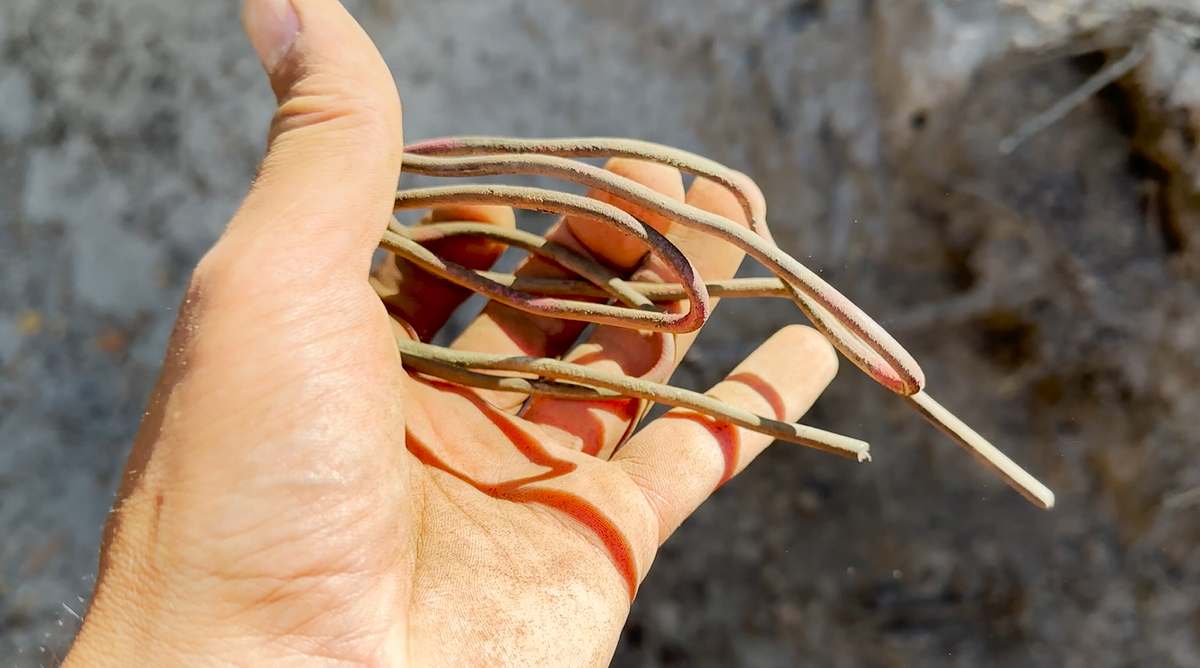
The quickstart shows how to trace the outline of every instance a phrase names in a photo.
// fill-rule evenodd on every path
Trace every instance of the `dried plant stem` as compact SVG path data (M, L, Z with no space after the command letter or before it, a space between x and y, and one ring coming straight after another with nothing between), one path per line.
M853 363L889 389L906 396L922 390L925 378L916 361L878 324L816 274L758 234L721 216L675 201L643 185L593 166L566 159L561 155L577 155L570 143L561 141L532 155L445 157L426 155L407 157L404 170L428 175L469 177L523 174L550 176L579 183L615 195L685 226L704 231L741 249L793 286L793 297L809 319ZM688 153L668 148L655 159L654 145L630 140L617 140L623 149L603 156L596 148L605 140L576 140L588 148L587 157L629 156L631 143L644 147L637 157L666 164L708 177L720 177L722 184L738 182L737 174L714 163L689 168ZM396 206L410 208L414 200L442 193L445 189L419 189L398 194ZM524 207L547 211L534 200L525 200ZM488 186L465 186L461 188L478 188L481 196ZM710 162L696 156L690 157L698 164ZM651 252L663 252L651 242ZM759 229L765 229L765 222L758 221Z
M1016 464L1002 452L925 393L921 392L906 398L907 402L936 426L970 452L986 466L1029 500L1040 507L1048 509L1054 505L1054 494L1044 485Z
M413 189L397 193L395 210L418 209L460 204L497 204L583 218L610 226L643 242L676 279L674 284L627 281L588 256L527 232L468 222L448 222L406 227L393 220L380 245L432 274L520 310L539 315L665 333L692 332L703 326L711 312L710 298L785 297L792 299L812 322L847 358L878 382L901 395L929 421L963 445L1014 488L1043 509L1054 506L1054 494L924 392L924 375L915 361L887 332L842 294L771 242L765 221L740 174L694 154L637 140L596 138L555 140L467 137L428 141L406 147L405 172L440 177L548 176L581 184L736 246L774 273L776 278L703 282L687 257L652 227L610 204L587 197L532 187L475 184ZM704 395L641 378L610 374L560 360L466 352L403 339L397 341L405 365L418 374L463 386L592 401L634 398L692 410L725 422L789 441L862 460L870 459L866 442L756 415ZM629 157L666 165L722 185L737 198L751 227L674 200L629 179L575 159ZM472 269L444 260L423 245L456 237L479 237L520 248L559 265L580 278L536 278ZM687 309L659 307L686 302Z
M1105 87L1129 73L1140 63L1147 53L1145 45L1140 43L1132 46L1126 55L1102 69L1051 107L1023 124L1014 132L1000 141L998 148L1001 154L1011 154L1019 145L1063 118Z
M762 417L699 393L621 375L611 374L554 359L512 356L458 351L418 342L399 340L398 345L405 362L424 372L448 380L442 373L448 366L460 372L478 370L515 372L584 384L584 386L508 377L503 387L518 391L551 396L593 400L607 398L632 397L696 411L725 422L773 436L778 439L800 444L863 461L869 460L869 446L865 442L818 429ZM457 382L478 387L486 383L489 389L502 389L493 375L459 373Z
M590 282L577 280L533 277L517 277L511 274L481 271L479 273L496 282L518 291L532 294L552 296L601 297L607 296L607 291ZM792 295L783 282L778 279L764 278L751 278L706 282L705 286L710 298L782 298L791 299ZM686 299L686 292L680 284L637 282L626 282L627 287L654 302L672 302Z

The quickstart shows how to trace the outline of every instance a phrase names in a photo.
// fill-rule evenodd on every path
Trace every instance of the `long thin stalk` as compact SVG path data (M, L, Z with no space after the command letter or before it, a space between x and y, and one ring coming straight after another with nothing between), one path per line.
M1021 494L1044 509L1054 506L1053 493L924 392L924 377L917 363L892 336L837 290L771 242L761 206L757 208L743 176L712 161L677 149L629 139L519 139L468 137L433 140L405 147L404 171L428 176L457 178L526 175L548 176L584 185L734 245L767 267L776 278L703 282L687 257L658 231L615 206L592 198L533 187L467 184L397 192L396 211L460 204L498 204L589 219L610 226L641 241L677 278L674 284L626 281L590 257L530 233L463 221L406 227L393 220L380 245L430 273L518 309L535 314L670 334L696 331L711 314L710 298L781 297L791 298L812 322L847 358L882 385L899 394L930 422L961 444ZM862 460L870 459L866 442L759 416L706 396L642 378L611 374L555 359L497 355L454 350L407 340L398 340L403 362L415 373L463 386L592 401L634 398L697 411L718 420L797 443ZM577 160L578 158L633 158L667 165L722 185L738 199L750 227L674 200L629 179ZM539 278L470 269L438 257L423 244L464 236L482 237L531 252L575 274L578 278ZM686 301L687 309L663 308Z

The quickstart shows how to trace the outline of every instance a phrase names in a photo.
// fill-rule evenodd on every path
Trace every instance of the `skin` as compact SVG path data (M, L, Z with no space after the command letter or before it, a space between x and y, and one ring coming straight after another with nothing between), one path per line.
M521 396L472 390L410 376L402 367L393 337L435 332L466 294L392 258L368 281L371 256L390 218L402 154L401 109L392 77L369 39L335 0L248 1L246 25L280 102L255 186L221 238L196 268L106 530L94 599L66 666L603 666L609 662L636 587L646 575L658 548L696 507L768 446L769 437L675 410L617 447L644 408L636 399L583 403ZM654 335L603 326L572 350L583 325L526 315L492 303L453 346L461 350L558 356L598 369L637 374L660 356ZM709 393L732 405L782 420L797 420L835 375L838 361L830 345L811 328L793 327L780 331ZM549 237L595 255L619 273L653 281L656 267L641 267L645 249L595 224L566 218ZM709 211L744 221L739 203L717 185L700 179L686 194L678 171L617 159L607 169ZM706 281L731 277L742 258L741 251L651 215L645 217L687 253ZM486 268L500 251L486 243L446 243L438 252L465 265ZM500 207L465 207L432 215L512 227L512 212ZM554 267L533 259L518 270L522 276L554 276ZM675 364L695 339L691 334L675 337Z

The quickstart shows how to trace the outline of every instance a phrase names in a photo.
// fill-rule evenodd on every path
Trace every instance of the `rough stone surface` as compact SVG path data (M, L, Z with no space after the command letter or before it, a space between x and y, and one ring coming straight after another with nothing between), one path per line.
M1062 0L439 0L365 0L348 3L379 44L401 85L410 140L448 134L629 135L696 150L752 174L766 191L776 239L874 314L923 361L933 393L1052 485L1061 505L1050 514L1031 507L848 365L807 422L870 439L876 461L861 465L778 445L701 509L665 547L636 602L614 666L1064 666L1200 666L1200 503L1191 502L1200 483L1200 150L1200 59L1196 1ZM134 0L5 0L0 5L0 667L53 666L70 643L91 588L101 527L187 277L243 196L263 146L271 96L237 21L237 3ZM786 304L724 303L678 379L697 388L711 383L775 328L800 317ZM1006 157L995 149L1000 139L1139 42L1149 51L1135 71Z

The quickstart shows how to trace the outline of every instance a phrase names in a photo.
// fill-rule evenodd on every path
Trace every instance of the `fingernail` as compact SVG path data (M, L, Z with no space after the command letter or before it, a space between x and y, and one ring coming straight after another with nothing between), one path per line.
M251 43L267 72L271 74L295 42L299 29L298 17L290 0L245 0L243 7L243 23Z

